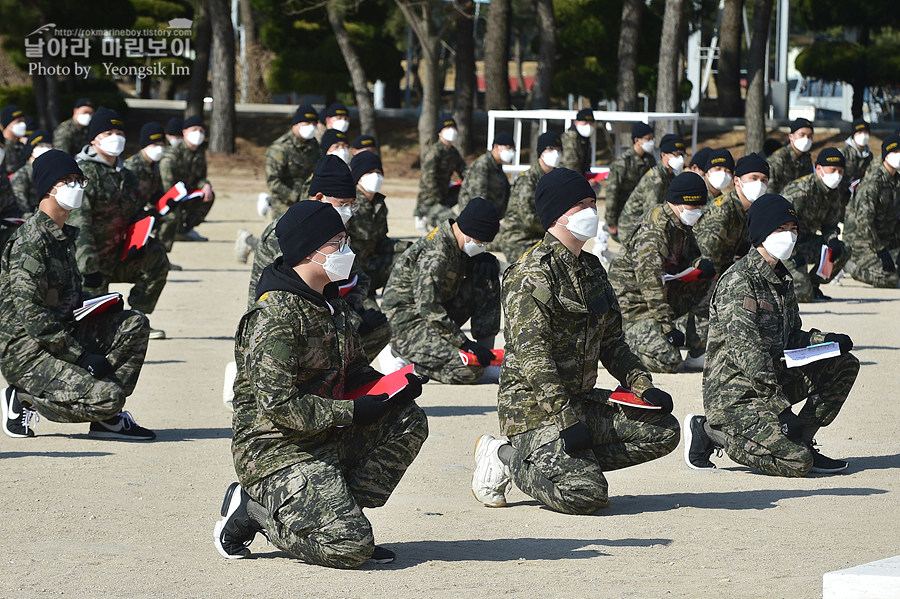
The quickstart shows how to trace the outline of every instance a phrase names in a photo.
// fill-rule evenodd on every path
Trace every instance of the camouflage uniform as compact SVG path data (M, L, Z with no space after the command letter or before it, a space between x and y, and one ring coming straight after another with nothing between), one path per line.
M6 138L5 143L5 155L3 161L3 166L7 174L14 173L26 163L31 154L31 148L22 143L17 140L12 141Z
M799 413L810 441L816 429L832 423L855 381L860 362L851 354L816 362L797 368L787 369L782 360L784 350L803 347L824 341L825 334L816 330L803 331L790 273L780 263L774 272L758 251L752 250L720 277L712 299L709 339L703 382L703 397L709 425L725 433L725 451L734 461L769 474L787 476L804 476L812 467L812 452L806 443L790 439L781 432L779 414L800 401L807 400Z
M514 263L530 248L542 239L544 235L544 230L537 216L534 200L534 194L538 182L545 173L540 165L536 164L516 178L513 183L511 191L509 208L502 227L496 239L495 244L504 254L508 263Z
M88 126L80 126L72 117L60 123L53 132L53 147L69 154L74 157L82 151L85 145L90 143Z
M590 138L582 137L573 126L561 135L562 147L562 155L559 167L563 168L567 168L583 174L589 172L591 165L591 142Z
M424 217L428 219L429 225L434 226L454 216L450 208L456 203L455 198L451 198L451 192L449 184L452 173L456 172L460 179L464 178L467 169L466 164L459 152L453 145L447 146L442 140L438 140L426 150L422 164L422 171L414 216Z
M28 162L15 172L9 180L9 182L15 195L17 204L22 213L29 215L36 211L40 202L33 184L33 174L32 163Z
M149 161L139 151L125 161L125 167L137 177L139 194L145 206L154 211L156 210L156 203L169 188L163 190L158 162ZM167 252L171 252L174 243L178 222L176 214L178 210L170 209L165 215L156 217L155 232L155 237L163 245Z
M900 174L891 175L882 163L876 168L870 169L855 191L848 207L844 236L854 255L852 273L854 279L879 287L895 288L898 284L898 271L888 272L883 269L882 263L876 253L887 248L896 264L900 263L900 220Z
M814 173L791 182L784 190L782 195L794 205L799 221L798 238L792 256L805 264L812 264L811 268L799 268L793 259L784 262L793 279L796 297L799 302L811 302L814 298L814 290L823 283L831 281L841 270L851 257L851 248L845 244L845 250L834 263L831 277L824 279L815 274L819 265L822 245L839 236L840 230L838 224L841 214L840 189L829 189L818 175Z
M371 201L361 189L356 189L356 204L360 208L346 224L347 233L351 239L351 246L356 255L355 261L370 279L369 294L374 295L376 290L385 287L394 263L411 243L407 241L388 238L387 207L384 194L375 193Z
M45 212L38 211L21 226L3 251L0 273L0 369L6 381L27 393L41 416L56 422L82 422L108 419L120 413L127 397L133 393L145 356L150 328L145 315L131 310L95 316L76 322L72 315L73 309L81 306L81 275L76 265L74 242L78 230L68 224L61 229ZM114 368L114 373L99 380L74 364L84 352L103 354Z
M159 167L163 190L167 190L180 181L184 183L188 191L199 190L210 181L207 179L206 144L202 145L193 152L185 142L175 146L171 146L166 149L159 163ZM177 207L178 233L185 233L202 223L210 211L214 201L204 202L202 198L197 198L184 202L179 203Z
M747 213L736 191L733 190L712 200L705 206L702 216L692 229L699 248L703 256L713 261L717 273L721 274L734 263L736 259L746 254L749 249L749 234L747 222Z
M631 147L616 158L610 166L610 172L606 181L605 210L604 219L608 226L618 226L618 219L627 199L647 171L656 165L656 160L649 152L641 156Z
M781 194L789 183L801 177L814 172L811 156L808 151L799 155L789 142L767 158L770 171L767 193Z
M679 422L670 414L624 407L607 401L611 391L595 388L599 362L622 384L640 394L652 386L652 378L624 341L621 315L616 297L598 258L586 251L576 256L549 233L505 273L503 282L506 352L501 372L498 400L498 415L502 434L507 435L517 451L509 466L515 483L524 492L561 513L590 514L607 503L608 487L603 472L639 464L669 454L679 442ZM570 454L564 452L558 432L581 421L589 427L594 444L593 449Z
M500 328L500 287L498 278L486 279L473 274L472 265L475 260L497 260L490 254L483 254L473 259L461 252L451 226L451 221L447 221L416 242L403 253L392 272L383 294L382 307L389 319L392 331L392 349L408 361L416 364L417 371L446 384L474 384L482 377L484 369L479 365L463 365L458 350L468 339L459 328L471 318L471 333L475 340L494 337Z
M18 203L18 199L14 191L6 174L0 166L0 252L12 235L17 225L3 221L2 218L17 218L22 217L23 213Z
M315 139L303 140L291 129L275 140L266 152L266 181L270 195L271 213L273 220L277 219L293 204L308 197L308 180L320 155L319 143Z
M268 539L279 548L312 564L346 568L358 566L371 556L375 545L371 526L361 509L383 506L427 438L427 418L415 402L395 406L372 425L353 425L353 402L344 400L344 393L379 377L370 366L351 323L350 307L332 299L333 315L324 297L308 289L304 295L280 288L265 292L241 320L235 336L235 360L238 366L235 385L232 450L236 473L245 491L269 511L265 527Z
M842 217L843 212L850 200L851 194L849 187L853 182L862 180L873 161L873 154L868 147L864 149L864 152L858 149L852 136L846 140L844 145L838 148L845 159L845 169L843 178L839 186L842 211Z
M641 178L639 182L625 202L618 216L618 238L624 244L641 221L642 217L654 207L664 202L667 189L675 176L674 172L661 163L648 170Z
M689 282L674 280L663 283L663 274L676 274L697 263L700 258L700 252L691 228L683 224L667 202L656 206L647 213L624 245L623 251L611 266L610 279L617 291L624 321L625 340L650 371L671 373L676 371L682 363L680 349L667 342L666 333L676 328L675 319L692 311L702 300L710 284L708 280ZM690 325L685 332L686 346L691 350L703 350L706 340Z
M92 152L79 154L78 163L88 181L84 194L82 207L71 213L70 222L79 229L76 245L76 257L80 272L86 275L98 272L103 276L102 286L85 290L93 296L107 293L109 283L125 282L134 284L127 300L132 308L148 314L152 312L165 285L169 268L169 263L164 247L152 237L135 257L123 259L124 237L129 226L144 216L143 204L138 192L137 178L119 161L116 166L111 166Z
M467 170L459 192L458 208L461 212L472 198L481 197L493 204L502 220L506 213L510 196L510 185L507 177L502 168L493 157L492 153L488 151L476 160Z

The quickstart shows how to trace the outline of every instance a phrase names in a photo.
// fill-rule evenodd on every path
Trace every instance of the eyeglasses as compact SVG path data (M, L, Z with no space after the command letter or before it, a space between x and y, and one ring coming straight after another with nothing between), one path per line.
M335 245L338 247L338 251L342 251L348 246L350 242L350 236L346 236L336 241L330 241L325 243L325 245L332 244L330 245Z
M352 213L357 213L360 207L355 201L340 201L336 198L328 198L338 201L338 207L343 208L350 208Z
M71 189L79 188L83 190L87 187L87 180L73 180L71 181L67 181L62 184Z

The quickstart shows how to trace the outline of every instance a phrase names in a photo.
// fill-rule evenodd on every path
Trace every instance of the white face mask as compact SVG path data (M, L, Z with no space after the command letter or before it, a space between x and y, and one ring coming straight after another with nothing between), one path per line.
M741 181L741 187L744 197L751 203L767 192L767 185L761 181L753 181L745 183L738 178L737 181Z
M299 135L303 140L308 140L314 137L316 130L316 125L311 123L305 123L298 126Z
M707 173L708 180L713 187L719 190L725 190L730 184L732 179L730 174L725 171L715 171Z
M593 127L588 124L579 124L575 126L577 131L582 137L590 137L593 132Z
M771 234L763 241L762 245L771 256L779 260L786 260L791 256L798 236L793 231L780 231Z
M349 165L350 159L350 153L349 149L345 148L341 148L333 151L327 153L329 154L337 156L347 164Z
M22 137L26 135L27 131L27 126L25 122L21 121L12 125L11 130L12 134L17 137Z
M581 241L585 241L597 235L599 224L598 212L592 208L586 208L567 217L568 222L563 226L571 232L574 237Z
M799 152L804 153L810 150L812 146L812 140L808 137L803 137L799 138L793 138L793 145Z
M888 154L885 160L892 168L896 169L900 168L900 152L893 152Z
M454 128L447 128L441 131L441 136L443 139L451 144L455 142L458 136L458 130Z
M349 206L341 206L339 207L334 207L341 219L345 226L353 215L353 209Z
M80 126L84 127L88 126L92 118L92 113L80 113L75 116L75 120Z
M702 214L702 209L698 208L686 208L682 205L681 210L678 215L682 223L690 227L694 226L700 218Z
M350 124L348 119L336 119L332 121L332 128L341 132L346 132L349 128Z
M109 155L114 157L118 156L123 152L125 145L125 137L116 134L112 134L102 139L99 143L100 150Z
M77 184L73 189L64 184L63 186L55 188L55 198L59 206L64 209L70 211L79 208L82 204L84 188Z
M316 249L316 253L326 256L323 263L312 261L322 266L331 282L346 280L350 275L355 257L355 253L351 249L348 244L343 250L339 250L329 254L325 254Z
M540 156L546 166L552 168L556 168L559 164L561 157L560 152L554 149L550 150L547 150Z
M378 193L382 187L384 178L382 174L371 172L373 173L368 173L359 178L359 183L366 192L373 193Z
M682 172L684 166L685 156L675 155L670 157L668 161L667 166L673 170L673 173L678 174Z
M475 243L473 239L464 236L465 242L464 240L463 252L470 257L476 256L486 251L486 248L484 244L479 244Z
M181 139L183 138L174 137L176 138L170 138L169 137L168 142L171 146L175 147L181 144L183 140Z
M156 162L160 160L164 152L165 147L161 145L150 145L145 150L147 156L151 161Z
M205 135L203 131L195 130L187 133L184 137L187 142L196 147L201 145L205 140Z
M650 140L642 143L641 146L642 150L646 153L652 153L655 149L655 140Z
M510 164L513 160L515 156L515 149L505 149L500 151L500 158L502 162L506 164Z
M868 133L857 133L853 138L855 143L861 148L866 148L868 144L870 136Z
M841 174L837 172L829 173L823 173L822 180L825 185L830 189L835 189L839 184L843 178Z
M41 155L53 148L37 146L39 147L36 147L32 150L31 157L35 159Z

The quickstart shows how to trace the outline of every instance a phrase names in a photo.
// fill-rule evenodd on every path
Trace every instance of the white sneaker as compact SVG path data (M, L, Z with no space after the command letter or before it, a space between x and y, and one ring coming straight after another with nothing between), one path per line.
M271 208L270 199L270 194L261 191L258 195L257 208L257 212L260 218L266 218Z
M415 223L415 227L416 231L423 233L427 231L428 226L428 222L426 217L417 216L414 217Z
M684 359L683 363L685 371L700 371L704 370L706 357L705 352L699 356L695 357L690 356L690 354Z
M232 361L226 364L226 365L223 389L223 402L225 406L229 411L234 412L233 404L234 396L234 391L233 387L237 371L236 366L236 362Z
M250 232L244 229L239 229L234 248L235 257L239 263L247 263L249 255L253 250L252 246L247 242L253 236Z
M509 443L487 434L479 437L475 447L475 460L476 464L472 482L472 492L476 499L488 507L503 507L507 505L505 493L511 483L511 474L508 466L500 460L498 453L500 447Z
M166 334L164 330L152 328L151 327L149 335L149 339L166 339Z

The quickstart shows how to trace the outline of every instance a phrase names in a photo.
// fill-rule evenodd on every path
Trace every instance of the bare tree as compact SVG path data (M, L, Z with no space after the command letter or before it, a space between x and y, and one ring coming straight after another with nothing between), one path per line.
M243 28L245 45L245 64L240 65L244 74L242 85L246 85L247 89L241 89L248 102L264 102L268 100L268 93L264 79L265 67L263 63L264 50L260 43L257 28L256 17L251 0L240 0L239 4L241 23Z
M212 48L211 71L213 106L210 127L210 152L233 154L236 119L235 106L235 54L234 31L230 15L230 8L226 0L207 0L212 34Z
M638 83L637 78L638 56L638 44L644 4L643 0L624 0L623 4L620 33L618 47L618 77L617 81L618 95L617 99L618 109L624 111L634 111L638 109Z
M188 89L187 102L185 117L203 115L203 102L206 95L211 43L211 29L209 12L207 7L206 0L197 0L195 5L194 24L196 31L196 36L193 43L195 58L191 67L191 77Z
M492 0L489 9L485 39L484 73L485 81L485 110L504 110L510 107L508 63L509 54L511 9L510 0Z
M682 37L684 18L684 0L666 0L659 55L657 92L656 97L656 110L662 112L673 112L677 110L679 103L679 74L681 70L680 60L682 45Z
M718 73L716 77L718 96L719 112L721 116L730 117L737 117L741 115L742 106L740 84L740 73L742 38L742 16L743 0L724 0L724 4L719 32L719 39L720 53L718 63Z
M752 26L752 35L748 59L748 87L745 108L745 122L746 128L745 153L758 152L762 150L765 138L765 115L766 111L765 96L765 62L769 31L773 5L773 0L760 0L756 3Z
M359 113L360 125L362 134L376 136L374 101L368 87L368 81L358 53L349 36L344 25L345 8L340 0L331 0L326 8L328 19L350 74Z
M536 109L548 108L550 104L551 87L555 69L556 47L556 27L553 0L534 0L534 6L538 23L538 62L531 94L531 108Z
M474 2L470 0L457 1L458 11L456 18L456 38L454 106L453 116L456 121L459 134L456 145L465 155L471 148L471 139L476 83L474 31Z

